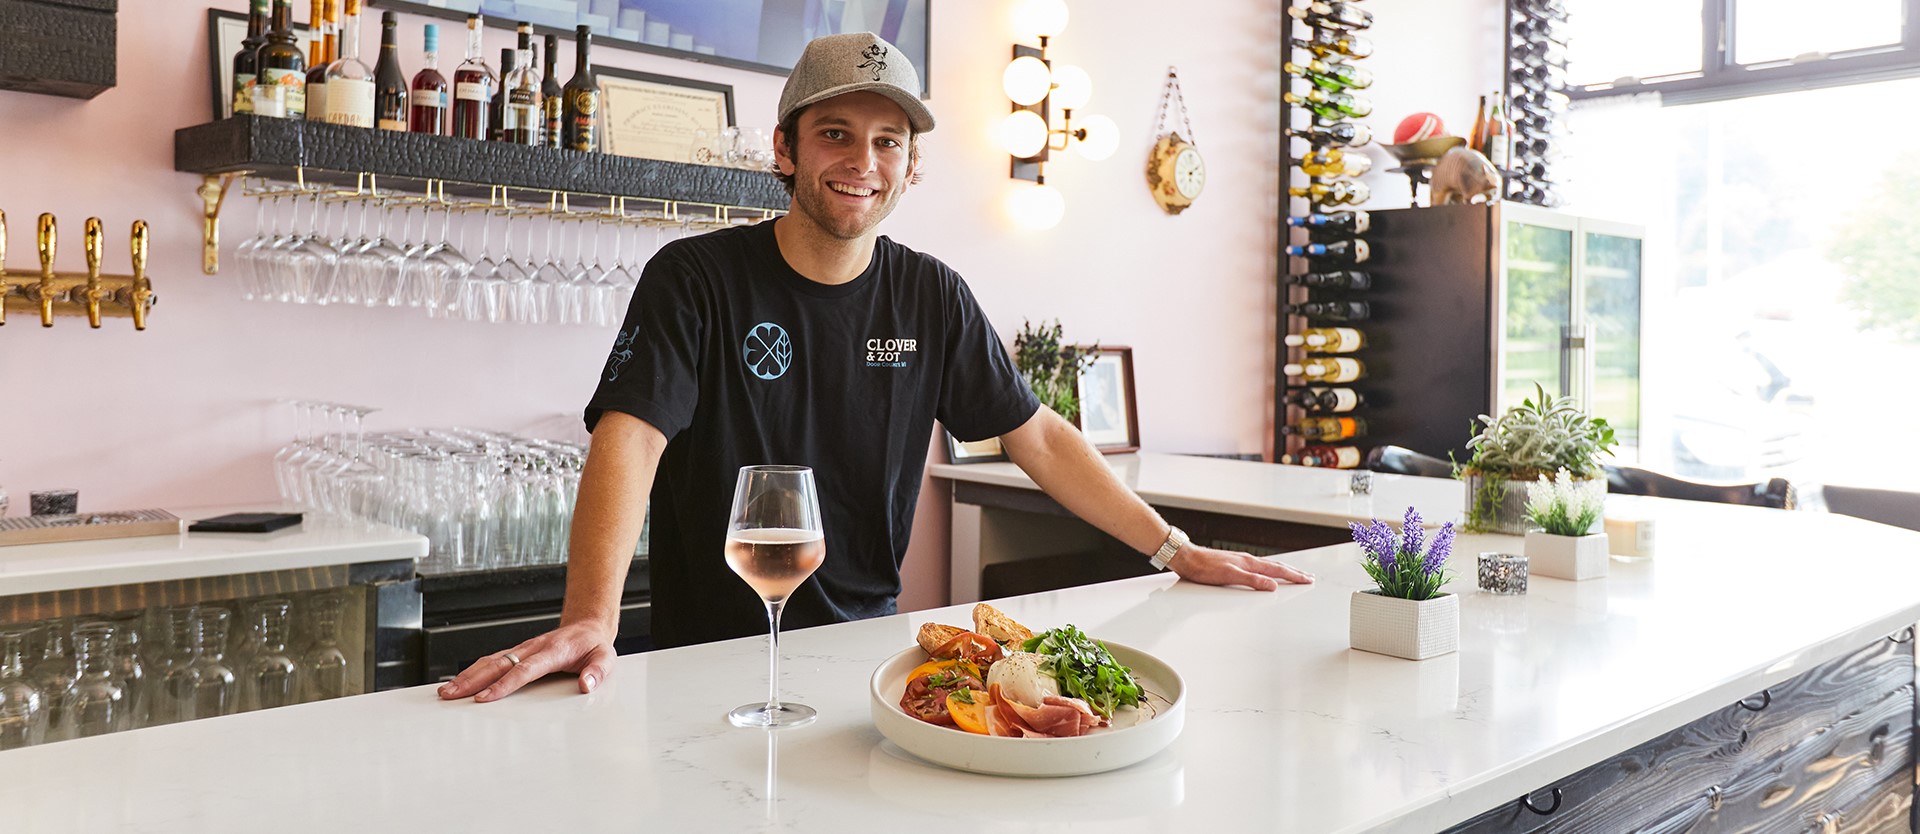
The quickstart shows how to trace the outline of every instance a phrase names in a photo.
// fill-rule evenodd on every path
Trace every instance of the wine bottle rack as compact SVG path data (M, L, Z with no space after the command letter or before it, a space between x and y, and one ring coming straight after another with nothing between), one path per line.
M1553 168L1558 143L1566 131L1562 117L1570 101L1566 95L1567 15L1562 0L1507 0L1503 76L1515 128L1513 157L1506 175L1506 200L1555 208L1564 202Z
M1307 359L1308 347L1287 345L1287 336L1313 326L1349 326L1366 328L1366 322L1328 320L1296 312L1297 306L1317 302L1331 306L1349 302L1368 302L1368 291L1355 289L1308 288L1289 279L1314 270L1310 260L1293 255L1288 247L1332 240L1287 221L1338 210L1354 210L1367 199L1363 197L1342 203L1328 202L1317 189L1347 182L1364 188L1355 174L1309 175L1300 165L1315 154L1338 147L1343 153L1363 153L1364 139L1348 145L1314 139L1312 127L1350 123L1365 129L1365 115L1330 118L1316 112L1305 100L1291 101L1282 96L1281 188L1283 234L1279 235L1274 420L1274 455L1277 463L1307 462L1300 453L1310 442L1286 430L1308 416L1304 409L1289 403L1290 393L1317 383L1288 376L1284 366ZM1346 36L1363 40L1371 20L1341 23L1312 12L1312 4L1302 2L1291 10L1282 47L1282 62L1295 64L1302 72L1281 71L1282 91L1303 99L1318 85L1304 72L1319 55L1299 43L1316 44ZM1349 66L1361 67L1371 48L1353 50L1362 54L1333 56ZM1346 90L1369 109L1368 89ZM1332 442L1345 446L1365 442L1363 437ZM1364 232L1339 237L1343 240L1365 241ZM1354 383L1319 383L1327 386L1360 388ZM1342 416L1364 416L1364 406ZM1293 188L1305 188L1306 196L1293 196ZM1368 265L1361 263L1347 268L1365 271ZM1365 4L1337 4L1359 10Z

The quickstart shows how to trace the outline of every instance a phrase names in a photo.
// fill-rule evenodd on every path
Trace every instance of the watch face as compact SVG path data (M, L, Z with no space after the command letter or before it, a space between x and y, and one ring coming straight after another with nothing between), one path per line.
M1204 187L1205 179L1205 165L1195 149L1188 147L1181 150L1174 163L1174 183L1182 195L1190 200L1198 196Z

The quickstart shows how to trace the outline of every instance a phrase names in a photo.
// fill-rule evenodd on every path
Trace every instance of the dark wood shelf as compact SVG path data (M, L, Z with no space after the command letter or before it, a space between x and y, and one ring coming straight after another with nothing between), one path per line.
M448 194L486 197L493 186L540 191L636 198L752 208L785 210L789 197L772 173L403 132L374 130L315 122L242 115L175 131L175 170L205 175L240 173L292 182L298 173L310 181L352 184L359 173L378 175L383 187L406 187L406 181L442 181Z
M116 38L117 0L0 0L0 85L0 89L85 99L90 99L116 85Z

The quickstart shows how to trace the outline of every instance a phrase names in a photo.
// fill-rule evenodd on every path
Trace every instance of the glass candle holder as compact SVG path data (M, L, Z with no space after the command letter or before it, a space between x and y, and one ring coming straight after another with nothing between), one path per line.
M1500 595L1518 595L1526 593L1529 573L1528 558L1522 554L1483 552L1478 556L1478 586L1483 590Z
M1354 472L1349 476L1349 493L1353 495L1368 495L1372 494L1373 478L1373 472L1363 470Z

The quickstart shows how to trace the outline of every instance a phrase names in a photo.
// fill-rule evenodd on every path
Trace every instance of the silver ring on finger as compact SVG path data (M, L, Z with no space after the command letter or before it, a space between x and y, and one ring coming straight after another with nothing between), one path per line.
M506 660L513 666L517 667L523 661L517 655L510 651L503 653L502 657Z

